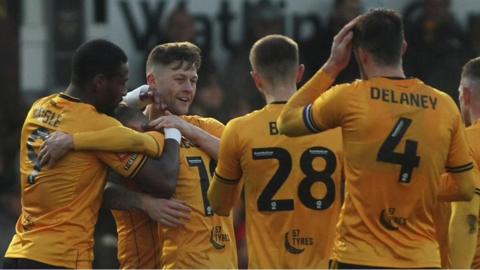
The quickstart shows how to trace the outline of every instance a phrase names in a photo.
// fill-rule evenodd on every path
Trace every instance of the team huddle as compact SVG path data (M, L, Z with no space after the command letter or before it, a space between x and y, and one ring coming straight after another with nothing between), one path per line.
M112 209L118 231L118 259L122 268L238 268L232 210L243 200L246 216L246 234L249 268L480 268L480 255L476 255L478 215L480 211L479 175L476 164L480 161L479 127L477 120L480 116L480 58L473 59L464 66L459 91L461 113L448 95L404 74L401 55L407 50L401 17L390 9L372 9L344 26L333 40L330 57L311 79L296 91L305 69L299 62L299 51L295 41L283 35L269 35L258 40L250 50L251 77L268 104L263 108L232 120L225 125L213 118L187 115L195 94L202 53L196 45L186 42L160 44L152 49L146 63L146 84L126 94L129 68L127 57L121 48L106 40L94 40L81 45L73 56L71 82L64 92L41 98L33 104L22 129L20 156L22 212L16 226L16 232L5 255L4 268L91 268L93 259L93 234L100 207ZM351 83L333 85L336 79L354 55L362 78Z

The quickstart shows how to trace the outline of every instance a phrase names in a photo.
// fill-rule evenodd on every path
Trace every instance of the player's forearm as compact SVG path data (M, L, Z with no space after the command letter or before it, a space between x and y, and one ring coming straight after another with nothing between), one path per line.
M100 151L123 152L138 152L147 154L149 156L158 156L160 149L156 140L150 135L137 132L133 130L122 126L118 126L105 129L98 131L77 133L73 134L74 146L74 150L93 150Z
M470 268L476 251L478 230L477 226L478 214L480 206L480 196L476 196L469 202L456 202L452 203L452 214L450 222L449 237L449 244L450 256L453 269L466 269Z
M294 108L303 107L311 103L329 88L333 83L336 78L332 77L321 68L316 74L299 89L289 100L286 106L288 108Z
M291 97L285 106L276 122L280 133L289 136L298 136L310 134L313 132L307 128L304 122L304 107L309 104L311 104L323 93L331 86L335 79L322 70L319 70L306 84Z
M148 192L156 197L165 198L171 198L175 192L179 170L180 159L179 148L179 143L173 139L166 139L163 151L160 157L156 159L149 159L144 165L141 170L136 176L134 180Z
M105 188L103 196L102 207L106 209L119 210L125 210L123 211L132 210L143 210L142 197L147 195L132 191L123 186L119 184L108 182Z
M214 212L219 215L224 216L229 216L232 209L238 196L236 194L236 189L238 188L234 183L230 184L225 184L225 182L219 179L218 175L214 175L211 185L209 187L207 195L211 206Z
M202 129L196 126L192 126L192 133L188 139L189 139L197 145L208 155L213 159L216 160L218 159L218 154L220 143L220 139L214 136Z

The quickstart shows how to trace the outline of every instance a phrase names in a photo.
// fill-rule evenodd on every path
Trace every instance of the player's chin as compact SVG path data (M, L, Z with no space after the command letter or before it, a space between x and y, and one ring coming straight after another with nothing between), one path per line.
M188 114L190 106L190 103L186 104L177 104L176 108L175 109L175 114L178 115L184 115Z

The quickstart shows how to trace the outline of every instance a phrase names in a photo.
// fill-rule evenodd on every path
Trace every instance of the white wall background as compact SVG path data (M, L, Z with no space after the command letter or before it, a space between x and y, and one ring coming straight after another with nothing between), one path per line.
M120 2L128 3L129 9L140 32L145 31L146 27L141 8L141 2L147 2L151 11L161 2L165 2L165 9L160 16L160 28L172 9L177 5L180 0L107 0L107 22L103 24L96 24L93 20L93 0L85 0L85 30L87 39L98 38L103 38L113 41L122 47L129 56L130 68L135 71L143 70L145 52L137 50L127 27L126 19L120 8ZM46 54L49 45L47 27L44 23L44 17L47 13L38 0L22 0L24 21L21 32L21 51L22 59L29 59L29 64L22 60L21 75L21 86L24 91L35 91L49 87L45 74L48 70L49 63ZM218 14L223 0L191 0L186 2L191 13L195 15L206 15L212 24L212 51L216 60L220 65L224 64L228 56L228 52L220 44L220 25L216 17ZM302 15L313 13L325 20L331 10L332 0L271 0L276 3L284 2L286 34L292 35L293 14ZM231 24L230 35L235 42L239 42L241 38L243 22L243 6L245 1L254 3L258 0L227 0L231 10L236 16ZM452 10L463 25L467 16L470 12L480 12L480 0L452 0ZM365 9L372 7L387 7L402 11L403 7L411 0L363 0L362 3ZM144 81L143 75L138 72L132 72L129 85L132 87ZM305 31L308 36L308 27Z

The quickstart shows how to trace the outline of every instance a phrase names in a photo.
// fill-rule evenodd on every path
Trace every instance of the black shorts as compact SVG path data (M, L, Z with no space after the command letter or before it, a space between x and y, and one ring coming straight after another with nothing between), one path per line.
M2 268L5 269L66 269L65 267L61 267L47 264L32 260L23 258L4 258L3 264Z
M332 269L397 269L399 268L385 267L371 266L365 265L361 265L344 263L336 261L330 261L329 264L329 268ZM426 267L424 268L414 268L417 269L441 269L437 267Z

